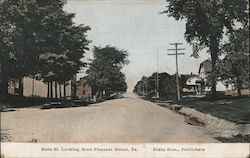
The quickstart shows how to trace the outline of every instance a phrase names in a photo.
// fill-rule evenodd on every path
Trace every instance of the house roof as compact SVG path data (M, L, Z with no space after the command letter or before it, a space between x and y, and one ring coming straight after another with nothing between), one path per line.
M189 77L186 82L186 84L191 86L200 85L199 82L202 80L196 75L192 75L194 76Z
M204 71L207 72L211 72L212 70L212 61L210 60L206 60L204 61L200 64L199 71L199 75L202 67L203 69L204 67Z
M87 77L85 76L86 77L81 77L77 82L78 86L79 85L82 83L84 85L89 84L89 81Z
M194 74L190 73L192 74L182 74L179 76L184 76L188 78L194 77L198 77L200 75Z

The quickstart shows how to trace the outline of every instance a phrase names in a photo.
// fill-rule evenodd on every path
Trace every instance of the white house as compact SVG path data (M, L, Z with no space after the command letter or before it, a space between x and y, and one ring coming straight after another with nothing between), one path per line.
M198 75L192 75L187 79L186 84L189 90L189 92L194 92L198 95L200 93L201 89L200 86L201 88L201 80Z
M211 87L208 86L207 82L207 78L208 74L212 71L212 61L210 60L206 60L204 61L200 64L199 71L199 78L203 81L205 82L205 86L203 88L202 86L204 92L207 93L211 91ZM219 91L226 92L224 91L230 90L232 89L232 85L228 84L224 83L226 82L221 81L217 81L216 84L216 90Z
M192 88L194 93L195 91L197 95L199 95L206 94L211 92L211 87L209 86L208 85L207 77L208 75L212 70L212 61L210 60L206 60L202 62L199 67L198 75L190 75L192 76L188 78L186 82L186 85L190 87L191 90ZM225 82L221 81L217 81L216 86L216 90L218 91L225 92L233 89L233 86L230 84L226 84Z

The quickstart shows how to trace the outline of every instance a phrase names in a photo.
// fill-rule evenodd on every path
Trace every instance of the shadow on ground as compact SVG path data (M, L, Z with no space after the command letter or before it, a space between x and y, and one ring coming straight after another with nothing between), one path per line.
M8 134L4 132L0 132L1 142L6 142L11 141L11 136Z
M248 97L226 97L228 98L224 98L216 100L210 100L207 98L205 98L187 99L177 103L183 105L186 107L193 108L201 112L213 115L213 116L227 120L233 122L237 124L250 124L250 98Z
M87 102L81 101L83 102L76 102L78 103L70 102L53 102L42 105L40 109L45 109L60 108L65 108L78 107L87 106L90 104Z
M249 143L250 141L250 135L237 135L235 136L234 136L230 138L220 137L215 138L223 143Z
M145 99L155 102L159 103L163 102L164 107L166 102L169 103L169 106L173 104L178 104L188 108L192 108L196 110L206 114L210 114L213 116L238 124L250 124L250 100L249 96L236 97L228 96L223 96L215 99L210 97L202 97L204 98L193 97L185 98L178 102L174 101L170 101L166 99L162 98L158 99L146 98Z

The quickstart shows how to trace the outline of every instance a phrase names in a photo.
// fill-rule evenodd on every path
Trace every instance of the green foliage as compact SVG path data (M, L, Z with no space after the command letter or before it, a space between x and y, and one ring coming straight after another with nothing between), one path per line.
M186 28L185 37L188 42L194 45L194 51L193 56L198 58L198 51L206 47L210 49L207 51L211 54L212 64L212 70L211 75L212 83L212 92L214 96L216 91L215 85L216 83L215 73L216 73L215 69L218 57L220 54L220 50L219 46L222 38L225 33L233 33L236 27L235 24L238 24L242 26L246 26L248 22L248 0L222 0L218 1L214 0L166 0L169 4L167 8L163 13L169 14L167 16L174 17L177 21L182 19L186 20Z
M170 17L174 17L176 20L185 19L186 21L186 31L185 36L188 42L197 42L201 46L209 46L211 41L211 36L215 36L218 41L221 39L224 32L223 29L227 27L227 31L232 32L236 22L240 22L244 25L246 25L248 21L248 14L247 9L248 1L244 0L238 1L240 0L221 0L219 1L211 0L166 0L169 4L167 10L162 13L167 13Z
M127 61L128 52L124 50L120 50L114 47L108 46L107 46L103 48L98 47L94 47L93 52L94 59L92 61L88 70L87 69L88 78L95 92L100 92L101 94L104 90L108 98L112 93L122 92L126 92L127 86L125 80L125 76L121 71L124 65L128 64L128 59Z
M173 94L177 93L176 92L176 79L175 75L170 75L167 73L160 73L159 76L159 92L160 96L163 95L168 95L166 96Z
M176 77L174 73L174 75L170 75L167 73L160 73L158 74L159 80L159 89L158 89L160 97L165 97L170 98L172 99L175 95L176 97ZM143 76L141 80L137 82L137 83L134 88L134 92L138 94L138 95L155 96L156 83L155 81L156 77L156 73L153 73L151 76L147 77ZM180 76L179 79L180 88L184 88L186 85L186 79L188 79L184 76Z
M81 60L84 56L85 50L87 50L89 42L86 38L86 32L91 29L87 26L81 25L75 25L73 21L74 15L63 11L63 4L61 0L41 1L43 0L5 0L0 2L0 49L1 79L6 81L13 78L17 78L19 79L28 76L36 77L46 82L53 82L63 83L70 80L73 75L77 73L79 69L85 65Z
M249 31L248 27L246 28L240 29L230 36L229 41L228 43L224 44L223 49L225 56L219 63L218 66L218 73L220 76L222 81L223 80L229 82L227 83L232 83L237 86L238 89L241 89L243 83L244 84L249 84L250 81L249 76Z

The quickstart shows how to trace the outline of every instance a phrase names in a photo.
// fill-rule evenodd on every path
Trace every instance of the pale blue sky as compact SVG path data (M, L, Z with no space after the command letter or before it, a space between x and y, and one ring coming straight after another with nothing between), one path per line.
M164 10L167 3L163 0L68 0L68 2L65 6L65 10L72 13L76 13L76 16L74 20L77 24L82 24L82 23L91 27L91 31L88 32L88 39L92 41L90 45L90 51L87 53L86 58L91 58L92 50L93 46L103 46L108 45L115 46L121 49L126 49L129 53L130 64L125 67L123 71L126 75L128 87L128 91L131 91L138 80L140 80L143 75L148 76L156 71L156 53L158 48L159 64L159 72L167 72L171 74L175 73L175 56L167 56L168 50L166 49L173 48L169 43L178 42L183 42L182 48L185 48L185 55L179 56L179 70L180 74L189 74L192 72L197 74L200 63L209 57L206 53L201 53L200 58L196 59L190 57L192 50L191 46L187 44L184 38L185 26L185 21L176 21L172 18L170 18L165 14L160 14L160 12ZM78 78L83 75L85 74L78 74Z

